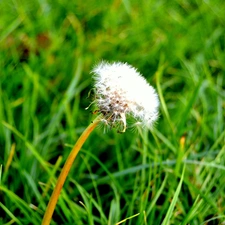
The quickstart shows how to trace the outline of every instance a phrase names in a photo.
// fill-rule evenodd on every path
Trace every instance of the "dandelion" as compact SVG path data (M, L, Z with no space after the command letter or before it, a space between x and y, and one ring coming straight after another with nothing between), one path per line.
M103 116L102 121L107 121L107 124L112 127L121 127L121 132L125 132L127 126L126 119L127 116L131 116L136 119L136 124L141 124L142 126L151 127L158 117L158 109L159 103L158 96L155 91L153 87L149 85L143 76L134 68L128 64L119 62L110 64L106 62L102 62L98 65L93 68L94 77L93 75L94 80L95 98L94 102L95 102L97 106L99 111Z
M159 104L158 97L155 91L140 74L136 69L129 65L120 62L111 64L103 62L93 68L94 77L93 75L94 80L95 98L94 102L98 108L97 112L101 113L84 131L72 149L62 169L48 204L42 223L42 225L49 225L62 188L74 161L80 149L90 134L100 122L101 122L111 127L117 127L120 132L125 132L128 123L126 122L127 116L131 116L136 120L136 124L138 123L144 126L151 127L158 117L158 108Z

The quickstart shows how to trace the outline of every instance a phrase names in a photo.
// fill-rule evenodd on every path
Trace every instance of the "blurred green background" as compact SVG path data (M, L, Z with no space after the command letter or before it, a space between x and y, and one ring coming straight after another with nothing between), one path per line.
M95 117L89 110L85 110L92 100L88 95L92 87L91 71L94 65L102 60L127 62L138 69L159 94L161 104L160 109L160 118L152 131L141 130L137 132L127 131L123 134L119 134L114 130L104 133L102 128L97 128L87 141L75 162L65 185L54 214L52 224L222 224L225 220L225 154L225 39L225 2L221 0L175 0L171 1L161 0L126 0L104 1L90 0L86 1L16 0L1 0L0 5L0 177L0 224L40 224L48 201L60 170L77 138Z

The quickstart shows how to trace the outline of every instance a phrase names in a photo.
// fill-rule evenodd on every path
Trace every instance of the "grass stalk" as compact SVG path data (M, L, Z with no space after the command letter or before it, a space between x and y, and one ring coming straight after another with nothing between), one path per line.
M86 140L90 134L92 132L99 122L99 117L97 117L85 130L77 141L70 153L59 176L58 180L54 189L51 197L47 207L43 218L42 225L49 225L51 221L52 216L56 205L62 188L64 184L72 165L79 151Z

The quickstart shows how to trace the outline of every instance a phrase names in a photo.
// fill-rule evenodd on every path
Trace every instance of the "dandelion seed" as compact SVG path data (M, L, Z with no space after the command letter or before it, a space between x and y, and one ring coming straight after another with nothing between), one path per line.
M107 124L111 127L115 127L119 128L119 132L125 132L127 126L126 117L131 116L136 119L137 124L140 124L145 127L151 127L158 117L158 111L159 103L158 96L155 91L153 87L149 85L143 76L134 68L126 63L117 62L111 64L106 62L102 62L93 68L93 73L94 73L93 77L94 81L95 97L94 103L95 103L99 111L103 116L102 121Z

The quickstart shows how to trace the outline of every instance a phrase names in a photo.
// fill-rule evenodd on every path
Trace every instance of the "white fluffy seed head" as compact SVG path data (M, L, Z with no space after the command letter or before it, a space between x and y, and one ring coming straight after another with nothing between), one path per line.
M104 121L106 120L111 127L115 127L115 126L123 132L126 130L126 116L131 116L136 119L137 123L147 127L151 127L158 117L158 111L159 103L158 96L155 91L153 87L148 84L144 77L134 68L126 63L116 62L111 64L106 62L102 62L95 66L92 72L94 73L93 77L94 81L95 97L95 101L99 111L103 115Z

